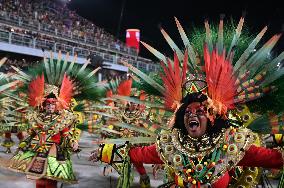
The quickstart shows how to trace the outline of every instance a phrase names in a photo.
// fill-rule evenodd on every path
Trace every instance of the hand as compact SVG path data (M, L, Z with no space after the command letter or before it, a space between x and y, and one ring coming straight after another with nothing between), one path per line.
M99 156L100 152L99 154L99 148L95 149L97 150L92 151L90 156L88 160L94 162L100 161L99 160Z
M154 179L157 179L157 174L159 170L163 169L163 165L161 164L155 164L153 167L153 173Z
M79 147L79 146L78 142L73 142L71 145L71 146L73 150L73 151L77 151Z

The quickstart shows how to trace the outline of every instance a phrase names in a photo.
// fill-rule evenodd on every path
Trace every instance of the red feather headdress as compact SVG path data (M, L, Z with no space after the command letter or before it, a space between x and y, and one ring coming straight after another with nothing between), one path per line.
M130 79L122 81L119 85L117 89L117 94L119 95L126 96L130 96L131 94L132 83L132 79L130 77Z
M59 94L58 93L58 88L57 86L45 84L44 75L42 74L41 76L37 76L29 85L28 92L28 97L29 105L33 107L41 107L43 102L47 99L45 97L52 93L56 96L58 102L57 107L59 109L64 109L68 108L72 98L74 85L72 81L69 77L65 74L62 82Z
M65 73L63 78L62 82L58 99L59 103L59 109L66 109L68 108L72 98L73 94L74 85L71 79Z
M208 90L207 93L210 103L209 105L213 108L216 113L224 115L228 112L226 111L234 108L234 97L236 93L237 89L235 85L236 79L233 75L233 68L231 62L225 58L225 49L220 56L215 48L210 55L207 45L204 45L204 54L205 68L207 87Z
M30 106L35 107L41 106L45 99L44 96L44 75L42 74L41 76L37 76L34 80L33 79L29 85L28 90L28 101Z
M164 71L164 75L161 76L162 78L167 92L164 94L165 102L165 106L169 109L176 110L179 106L184 93L183 88L188 93L201 91L207 95L208 95L208 107L213 109L214 114L226 115L228 109L234 109L234 97L236 94L237 88L235 84L236 79L233 75L233 68L231 62L225 58L225 49L222 54L218 54L216 49L210 54L206 44L204 47L204 59L205 65L204 69L205 76L197 75L190 75L193 77L186 80L188 58L187 51L185 53L182 67L180 67L180 63L175 52L174 57L173 67L172 63L169 59L166 66L162 61L161 65Z
M165 85L165 88L167 92L164 94L165 104L166 108L175 110L179 105L180 100L181 102L182 96L182 87L185 82L186 78L187 67L188 59L187 51L186 50L183 62L183 66L184 67L180 68L180 63L179 61L176 53L174 53L174 63L173 67L172 64L170 60L168 60L167 65L166 67L164 63L165 62L161 62L161 65L164 71L164 75L160 75Z

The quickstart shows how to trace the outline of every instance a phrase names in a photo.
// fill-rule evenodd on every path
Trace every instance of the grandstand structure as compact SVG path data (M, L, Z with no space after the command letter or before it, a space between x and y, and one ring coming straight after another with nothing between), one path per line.
M138 68L148 72L150 72L158 70L159 65L148 59L139 57L135 49L129 48L122 42L114 38L113 36L89 21L81 17L74 12L68 9L66 2L51 0L0 0L0 56L4 56L8 53L8 57L17 57L17 59L22 59L17 66L29 66L27 58L36 62L50 51L54 51L54 58L59 50L65 55L69 53L70 57L77 55L77 63L83 63L88 57L95 61L102 60L103 65L106 65L105 69L115 73L119 75L127 72L127 68L121 64L121 61L126 61ZM14 59L9 61L18 64ZM95 64L98 62L92 62Z

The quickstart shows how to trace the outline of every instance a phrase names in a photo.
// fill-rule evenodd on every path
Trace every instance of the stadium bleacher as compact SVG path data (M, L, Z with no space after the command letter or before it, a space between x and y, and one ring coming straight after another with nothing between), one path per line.
M60 50L64 53L68 52L72 55L76 55L79 57L86 58L95 55L100 56L107 62L114 64L120 64L121 61L126 61L135 66L146 71L155 71L158 69L158 65L150 60L138 56L136 50L127 47L124 43L94 24L78 15L74 12L68 9L67 4L59 1L49 0L44 1L38 0L0 0L0 42L2 42L36 49L56 51Z

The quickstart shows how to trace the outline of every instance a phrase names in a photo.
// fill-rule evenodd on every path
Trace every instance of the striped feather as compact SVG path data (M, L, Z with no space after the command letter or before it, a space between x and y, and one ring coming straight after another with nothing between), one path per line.
M115 130L103 127L99 129L103 130L101 131L104 131L115 134L120 135L124 134L120 132Z
M263 134L284 134L284 114L282 113L279 114L267 113L258 118L251 123L248 128L249 128L255 132Z
M0 62L0 68L7 60L7 58L5 57L1 59Z
M224 38L223 34L224 36L223 31L223 19L221 19L219 25L218 35L217 44L217 49L219 54L221 54L223 51L223 47L224 49L223 44L224 46L223 42Z
M208 24L208 20L205 20L205 24L206 36L206 42L208 46L209 52L211 53L213 51L213 47L212 36L209 23Z
M267 70L271 70L273 71L279 68L278 65L278 64L284 60L284 52L282 52L282 53L272 60L265 68Z
M152 136L153 136L157 135L151 131L150 131L147 129L142 127L138 127L138 126L125 123L116 121L112 121L110 124L115 126L128 129L138 132Z
M90 59L88 59L83 65L83 67L82 65L80 69L77 73L77 75L79 75L86 69L87 65L91 64L90 63Z
M50 68L50 75L51 73L50 78L50 82L49 83L54 85L55 83L55 71L56 73L55 68L54 61L54 57L52 52L50 52L49 64Z
M95 69L86 76L87 79L91 78L92 76L98 72L101 68L102 67L99 67Z
M59 80L58 81L59 83L58 84L62 82L64 74L65 74L67 68L67 64L69 59L69 52L67 52L65 59L63 63L62 68L60 74Z
M262 29L262 30L251 43L241 56L237 62L235 64L234 68L234 72L237 72L241 66L243 66L250 55L254 50L256 46L263 36L267 30L267 26Z
M142 41L140 41L142 45L146 48L155 56L160 60L166 62L166 57L161 53L151 46L146 43Z
M156 103L152 101L153 102L143 101L142 100L132 97L130 97L118 95L115 95L111 98L115 99L124 100L130 102L136 103L137 104L146 105L147 107L154 108L164 108L164 105L159 103Z
M71 74L70 73L72 70L74 65L77 60L77 56L76 54L73 60L69 66L66 72L67 74Z
M229 55L230 55L233 48L233 47L237 46L238 41L240 37L242 29L244 22L244 18L242 17L239 21L236 31L236 32L233 37L231 44L227 53L227 58L226 56L227 61L229 59Z
M18 81L15 81L8 83L0 86L0 92L2 92L9 88L17 85Z
M60 50L58 53L58 58L56 62L56 66L55 71L56 69L55 74L55 81L57 81L59 79L61 70L60 71L62 60L62 54ZM60 83L56 83L54 84L58 84Z
M51 83L52 79L51 78L51 72L48 59L45 57L44 58L44 63L46 74L47 79L48 83Z
M150 77L136 68L129 64L125 62L123 62L122 61L123 65L127 66L130 70L142 79L153 87L158 91L161 93L165 93L165 88L160 85L154 80Z
M19 75L19 76L27 81L31 81L31 76L30 76L22 71L18 68L13 66L11 66Z
M174 51L175 51L178 57L179 61L182 61L184 56L182 52L170 37L165 31L165 30L161 28L161 32L163 36L169 45L172 49Z
M196 70L198 65L196 54L196 53L191 45L187 36L177 18L175 16L175 21L180 35L184 44L186 50L187 50L189 58L190 58L190 62L189 60L188 63L191 69Z
M248 70L250 70L251 74L254 75L258 68L261 67L261 63L263 63L265 59L267 59L268 54L269 54L279 39L281 35L275 35L267 42L250 58L249 59L245 65L240 68L240 72L242 73L243 72L247 69Z
M271 76L270 74L263 83L262 85L265 86L267 86L272 83L276 80L280 78L280 77L284 75L284 68L283 68L279 70L274 72Z
M155 143L156 139L156 137L131 137L129 138L121 138L111 139L107 139L100 141L99 142L99 143L112 144L123 144L127 141L132 144L148 144Z

